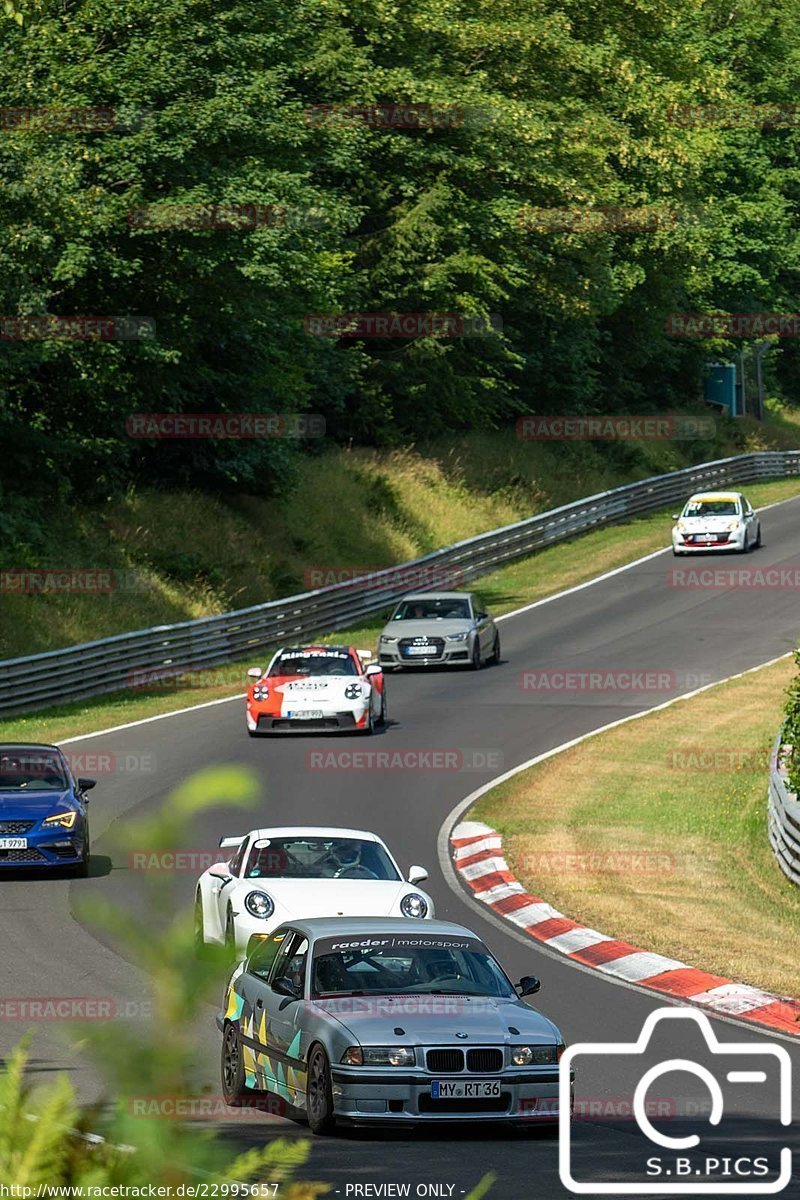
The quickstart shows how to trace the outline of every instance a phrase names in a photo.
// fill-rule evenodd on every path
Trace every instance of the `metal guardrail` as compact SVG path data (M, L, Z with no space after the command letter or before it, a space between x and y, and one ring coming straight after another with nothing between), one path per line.
M788 789L785 768L782 763L783 739L783 729L776 740L770 763L767 820L769 839L778 864L783 872L794 883L800 886L800 804L796 795Z
M691 491L800 475L800 451L764 451L714 461L606 491L449 546L418 559L353 580L220 615L123 634L66 648L0 662L0 715L12 714L145 685L147 680L208 668L314 635L349 627L385 610L411 589L458 586L541 548L592 530L683 502Z

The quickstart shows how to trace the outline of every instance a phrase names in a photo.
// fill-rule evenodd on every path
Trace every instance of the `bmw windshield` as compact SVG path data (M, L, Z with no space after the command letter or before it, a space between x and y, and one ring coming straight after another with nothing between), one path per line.
M318 999L347 995L437 994L502 998L516 998L508 979L480 941L474 938L425 936L417 934L376 936L323 939L315 945L312 980L312 994Z

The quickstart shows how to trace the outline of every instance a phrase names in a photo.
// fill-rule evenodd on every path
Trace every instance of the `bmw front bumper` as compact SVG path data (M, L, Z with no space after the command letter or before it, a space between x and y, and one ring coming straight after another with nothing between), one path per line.
M559 1113L558 1067L514 1070L504 1069L489 1078L500 1080L500 1096L478 1100L437 1100L432 1097L432 1082L437 1080L481 1082L479 1075L448 1076L417 1070L334 1066L332 1070L332 1090L336 1116L349 1122L410 1124L452 1122L523 1122L533 1124L551 1124L557 1122Z

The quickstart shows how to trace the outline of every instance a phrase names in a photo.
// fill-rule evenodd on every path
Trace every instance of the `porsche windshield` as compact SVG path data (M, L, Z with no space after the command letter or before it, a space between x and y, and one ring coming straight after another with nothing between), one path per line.
M392 620L424 620L447 619L470 620L469 600L465 598L434 598L416 597L401 603L393 616Z
M350 879L399 881L400 877L384 849L376 842L358 839L312 838L305 836L265 839L251 848L245 871L245 878Z
M458 949L429 939L430 945L351 948L315 953L311 989L316 998L366 994L443 994L508 998L516 996L508 980L495 961L477 940L471 940L466 948ZM373 942L382 939L370 937Z
M21 749L20 751L0 751L0 791L18 791L22 792L43 791L65 791L70 786L65 774L62 763L56 754L45 752L33 752Z
M269 676L357 676L359 672L351 654L344 652L338 652L331 654L316 653L288 652L277 659L270 668Z
M734 499L715 499L689 502L684 511L684 517L703 517L734 516L738 515L738 502Z

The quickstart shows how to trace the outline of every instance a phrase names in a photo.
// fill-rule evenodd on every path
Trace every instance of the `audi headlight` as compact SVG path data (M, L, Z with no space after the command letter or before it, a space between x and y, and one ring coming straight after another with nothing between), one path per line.
M269 688L265 685L256 685L253 689L253 700L262 701L267 699L269 695Z
M534 1063L539 1064L556 1064L559 1060L561 1047L554 1045L520 1045L511 1047L511 1062L517 1066L528 1066Z
M399 638L381 634L379 641L381 645L391 645L396 644Z
M364 1047L349 1047L344 1053L341 1059L342 1063L347 1065L390 1066L414 1066L416 1062L416 1054L413 1047L399 1046L368 1046Z
M271 897L264 891L257 890L249 893L244 902L246 910L253 916L260 919L267 919L274 913L274 903Z
M74 827L77 817L77 811L70 811L52 815L43 820L42 825L51 828L60 827L70 829Z
M423 918L427 915L428 909L428 904L424 897L417 893L410 893L404 896L400 904L400 908L403 915L409 918Z
M460 633L446 634L446 641L462 642L468 639L469 635L469 632L458 632Z

